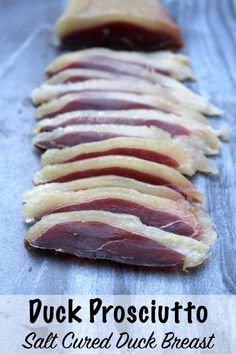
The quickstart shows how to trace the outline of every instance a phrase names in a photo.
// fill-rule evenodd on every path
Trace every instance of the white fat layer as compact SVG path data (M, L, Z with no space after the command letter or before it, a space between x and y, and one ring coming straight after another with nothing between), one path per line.
M173 200L183 200L183 196L179 193L167 187L161 186L155 186L142 182L137 181L133 179L119 176L107 175L109 176L103 176L93 177L76 180L70 182L58 183L50 183L42 185L37 186L30 190L24 193L23 197L23 201L26 202L30 200L35 198L39 193L43 192L64 191L64 192L73 191L86 190L91 188L112 187L118 187L137 190L141 193L167 198Z

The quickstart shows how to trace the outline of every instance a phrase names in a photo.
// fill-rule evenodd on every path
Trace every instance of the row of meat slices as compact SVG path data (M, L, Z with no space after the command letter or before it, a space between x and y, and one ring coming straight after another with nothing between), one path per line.
M122 263L160 267L180 266L184 269L199 265L207 258L210 245L214 242L216 235L212 228L210 219L200 208L205 198L184 175L192 176L198 171L208 173L217 173L217 169L206 156L219 153L222 139L227 138L224 126L217 130L213 129L204 115L218 115L222 112L206 99L193 92L178 81L193 77L188 58L182 55L166 52L148 54L120 52L99 48L93 48L63 55L54 61L46 70L49 79L32 93L38 121L35 128L34 146L44 152L41 159L42 167L34 176L35 187L24 195L23 213L27 222L32 224L25 237L25 242L33 247L54 250L92 259L105 259Z

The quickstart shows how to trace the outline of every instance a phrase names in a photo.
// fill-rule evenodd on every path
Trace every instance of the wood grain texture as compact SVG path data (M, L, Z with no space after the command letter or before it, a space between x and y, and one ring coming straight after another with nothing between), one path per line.
M0 5L4 12L0 25L1 52L0 61L0 104L1 110L0 139L1 153L0 157L1 213L0 231L1 237L0 260L0 274L1 294L148 294L236 294L236 244L235 240L236 222L236 154L235 129L236 43L235 39L236 25L236 4L234 0L171 0L165 1L172 13L183 30L186 46L183 51L191 57L193 69L198 81L191 85L195 90L208 97L226 112L223 119L230 124L231 140L229 144L225 144L221 156L214 159L220 170L220 175L215 177L196 176L195 182L200 190L208 196L206 208L212 217L219 239L213 250L210 258L205 264L197 269L185 274L152 271L100 262L95 263L33 252L24 248L22 241L26 230L21 213L21 193L30 188L32 175L39 167L39 159L31 146L32 131L35 120L29 96L31 92L43 79L43 68L60 52L52 46L51 35L52 26L63 7L63 1L53 0L48 1L22 0L16 1L0 0ZM213 125L217 127L220 123L219 119L211 119Z

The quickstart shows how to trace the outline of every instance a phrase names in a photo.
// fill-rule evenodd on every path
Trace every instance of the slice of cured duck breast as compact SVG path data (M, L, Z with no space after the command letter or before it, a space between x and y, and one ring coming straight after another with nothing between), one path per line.
M203 242L189 237L173 234L154 227L147 226L141 223L137 217L131 215L117 214L99 211L82 211L76 212L53 214L44 217L30 228L25 237L26 244L37 249L43 249L52 250L69 254L84 258L110 260L120 263L156 267L172 267L179 266L183 269L194 267L205 261L208 256L209 250L209 246ZM212 240L216 237L212 231Z
M199 120L184 116L178 116L174 114L169 114L154 110L144 109L109 111L86 110L69 112L67 113L61 114L54 118L46 118L38 122L35 128L35 133L51 131L57 128L71 126L69 125L100 124L108 124L138 126L154 126L167 132L174 137L180 137L182 141L186 140L191 146L190 142L197 144L198 148L208 154L213 154L218 152L222 145L219 139L224 132L223 128L215 130L203 119Z
M63 128L59 128L50 132L40 133L35 136L33 140L33 145L38 148L44 150L54 148L62 148L72 146L89 142L96 142L122 136L129 137L131 136L136 137L141 137L151 139L170 139L170 135L164 131L160 129L153 127L141 127L139 126L130 128L129 126L125 125L116 125L106 124L90 125L80 125L70 126Z
M186 201L181 200L175 201L165 198L150 195L138 192L132 189L129 190L115 187L107 187L105 188L98 188L75 192L70 192L54 191L50 192L46 191L39 193L38 195L28 199L23 208L23 213L27 222L36 221L46 215L54 213L69 212L87 210L97 210L106 211L114 213L129 214L137 216L144 224L162 229L163 230L177 234L200 239L206 238L204 225L207 233L211 224L204 213L205 224L200 223L204 212L199 212L198 208L193 207Z
M48 183L41 185L36 186L29 191L25 192L23 198L23 202L27 202L28 200L33 199L41 192L48 192L48 193L56 191L66 192L75 191L86 190L92 188L113 187L117 187L136 190L141 193L160 197L169 199L174 201L183 200L184 198L181 194L174 190L164 186L153 185L135 180L135 179L112 175L106 175L108 176L103 176L86 178L74 180L70 182L58 183Z
M219 110L209 103L207 99L198 95L187 89L179 83L174 87L166 87L160 84L156 84L154 85L146 83L141 85L127 81L101 80L91 80L83 82L53 85L43 84L32 92L32 99L34 104L38 105L49 101L54 98L60 97L69 93L92 92L96 93L116 92L143 94L151 95L163 98L177 104L180 104L188 108L204 114L220 114Z
M133 76L129 76L125 74L119 73L114 73L101 70L81 68L73 68L71 69L66 69L52 76L46 80L46 85L53 85L73 83L83 82L91 80L112 80L132 82L137 84L156 83L150 79L146 78L140 78ZM179 81L174 80L177 82Z
M178 116L184 115L193 119L204 120L201 114L183 106L172 102L162 97L150 95L143 95L131 93L117 92L91 92L84 92L68 94L58 98L56 98L40 106L35 111L37 119L47 118L51 118L63 113L79 110L118 110L141 109L151 109L166 113L172 113Z
M219 115L223 113L216 107L210 104L208 99L196 93L186 86L177 80L165 75L157 73L153 73L141 78L118 73L113 73L100 70L86 69L76 69L67 69L56 74L50 78L43 84L50 85L55 85L76 83L80 83L88 81L96 81L100 80L113 81L118 82L116 81L131 83L132 85L136 85L136 87L140 87L148 84L156 87L156 90L162 88L168 90L177 100L181 100L184 104L184 98L187 99L188 98L189 105L194 109L204 114L209 115Z
M102 156L115 155L131 156L140 158L145 160L164 164L177 169L181 172L188 175L192 175L198 171L217 173L217 169L210 162L199 150L184 146L179 142L172 139L157 139L157 140L145 138L119 137L96 142L77 145L62 149L50 149L42 155L42 166L60 163L64 163L84 160L84 159Z
M64 54L58 57L45 69L46 75L50 77L65 70L73 68L99 70L112 73L117 73L133 77L141 78L145 79L154 76L155 79L155 73L161 73L181 81L194 78L193 74L189 66L189 58L184 55L167 51L160 51L150 54L137 52L119 51L115 51L103 48L92 48Z
M133 178L139 181L155 185L159 185L166 186L179 192L187 198L197 202L202 202L203 200L201 193L197 192L193 184L178 171L171 167L165 165L152 162L133 157L111 155L113 156L103 156L69 163L46 166L37 172L34 176L34 181L35 185L54 182L68 182L76 179L100 176L111 175L121 176L129 178Z

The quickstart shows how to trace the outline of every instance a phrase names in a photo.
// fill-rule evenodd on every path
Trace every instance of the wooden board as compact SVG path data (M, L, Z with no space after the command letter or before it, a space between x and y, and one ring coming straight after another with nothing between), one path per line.
M214 159L220 170L220 175L215 177L207 177L199 175L195 178L198 188L208 196L206 208L212 217L219 239L208 261L202 266L195 270L185 274L154 271L116 265L111 263L79 261L68 257L57 257L29 251L23 247L23 237L26 229L21 213L21 193L30 188L32 175L39 167L39 156L31 148L32 130L35 123L33 109L30 100L30 92L44 79L43 72L45 66L60 52L52 46L51 33L52 27L63 7L65 2L57 0L20 0L16 1L0 0L3 15L0 22L1 53L0 58L0 147L0 183L1 187L0 208L1 219L0 226L1 241L0 254L0 294L29 294L33 293L44 294L227 294L236 294L236 244L235 240L236 222L236 164L235 122L236 46L235 36L236 28L236 4L234 0L170 0L166 2L183 31L186 44L184 52L191 56L192 66L198 81L191 85L196 91L208 97L226 112L223 120L230 124L231 140L229 144L225 144L221 156ZM219 119L211 119L214 126L220 125Z

